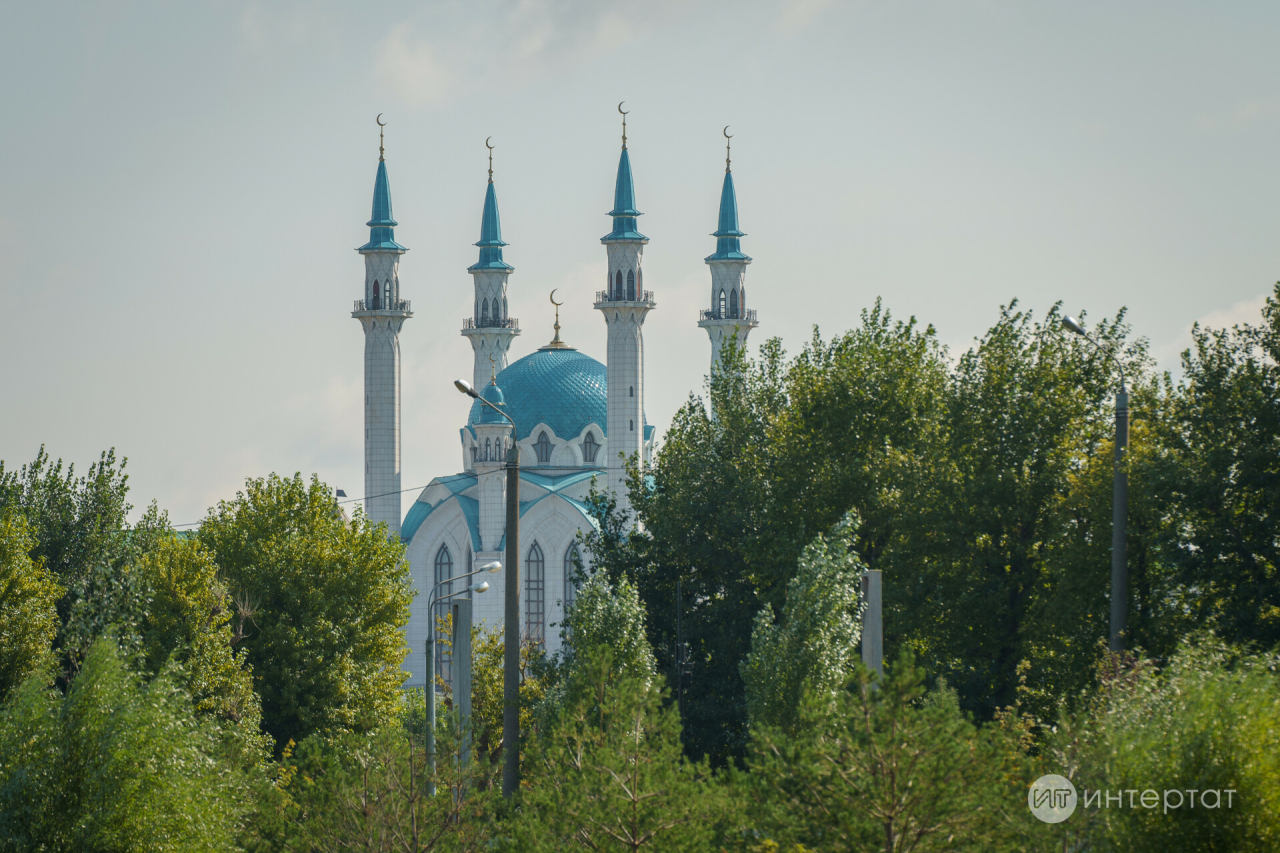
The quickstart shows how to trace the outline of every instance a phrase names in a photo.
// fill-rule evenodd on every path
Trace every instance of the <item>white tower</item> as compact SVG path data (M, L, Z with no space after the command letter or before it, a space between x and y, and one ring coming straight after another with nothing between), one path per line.
M656 304L651 293L643 288L642 257L648 238L638 232L636 218L641 214L635 207L633 183L627 147L623 114L622 149L616 182L614 207L609 214L614 220L613 230L601 239L608 253L608 279L605 290L598 292L594 307L603 313L608 329L607 354L607 487L616 493L620 506L628 507L625 463L635 454L643 460L645 426L644 417L644 376L642 327L647 314Z
M741 252L739 238L745 235L739 230L736 196L730 164L728 140L726 146L726 165L719 211L718 228L713 234L717 239L716 252L705 259L711 270L710 309L701 311L698 325L707 330L712 343L711 368L713 372L718 368L724 343L731 337L736 337L739 348L744 348L750 331L757 326L756 311L747 309L745 285L745 269L752 259ZM730 138L725 127L726 141Z
M468 338L473 348L473 388L480 390L487 386L494 368L499 372L507 366L507 353L514 336L520 334L518 320L508 316L507 279L514 268L503 261L501 231L492 171L492 146L486 145L490 148L488 182L482 215L481 238L475 245L480 248L479 260L467 270L473 277L475 295L473 317L464 319L461 334Z
M404 321L412 316L409 301L400 299L398 268L399 258L407 249L394 241L391 198L380 131L379 161L375 183L369 242L357 249L364 257L366 270L365 298L356 301L352 316L360 320L365 334L364 372L365 398L365 511L372 521L386 523L389 533L400 533L401 447L400 421L401 397L399 332Z

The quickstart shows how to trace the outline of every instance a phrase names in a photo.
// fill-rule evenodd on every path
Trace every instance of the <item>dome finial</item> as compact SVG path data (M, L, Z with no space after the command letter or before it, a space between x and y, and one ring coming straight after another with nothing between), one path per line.
M490 353L489 358L491 365L491 385L496 385L496 363L494 355Z
M493 183L492 152L495 146L491 145L489 141L492 137L488 137L486 140L486 146L489 150L488 156L489 160L488 173L488 181L491 185Z
M557 307L555 309L554 338L550 343L540 348L540 350L561 349L567 349L572 350L574 348L563 342L560 337L560 327L558 315L558 308L565 303L555 301L554 295L558 288L552 290L549 298L552 304Z
M626 116L630 112L622 110L622 105L626 101L620 101L617 108L619 113L623 116L622 121L622 148L624 151L627 147L626 126Z
M381 121L381 113L374 119L380 128L379 162L384 161L384 137L382 128L385 128L385 123Z
M726 172L731 172L730 147L730 142L732 135L728 134L727 130L730 125L726 125L722 132L726 140Z

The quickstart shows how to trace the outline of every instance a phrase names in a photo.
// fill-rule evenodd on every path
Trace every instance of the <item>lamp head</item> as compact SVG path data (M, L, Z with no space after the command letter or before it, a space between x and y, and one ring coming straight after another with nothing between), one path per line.
M1084 336L1088 336L1080 323L1074 318L1070 316L1064 316L1062 319L1062 323L1064 327L1076 334Z
M472 386L466 380L458 379L454 381L455 387L461 392L475 399L478 395Z
M470 588L470 591L476 593L483 593L489 589L489 585L487 581L482 581L481 583L474 585Z
M479 566L479 571L494 573L502 570L502 563L498 561L491 561Z

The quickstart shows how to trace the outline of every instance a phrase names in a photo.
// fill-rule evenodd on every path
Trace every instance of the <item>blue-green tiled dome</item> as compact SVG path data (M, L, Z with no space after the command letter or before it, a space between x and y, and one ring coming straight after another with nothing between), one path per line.
M484 390L482 394L483 399L505 411L505 395L497 384L491 383ZM483 406L479 414L479 423L490 424L504 424L507 420L488 406Z
M607 426L607 378L605 365L579 351L570 349L546 349L536 351L512 363L496 377L505 399L505 411L517 424L517 440L526 439L537 424L546 423L561 439L574 438L589 424L596 424L603 434ZM482 404L474 402L467 426L480 422Z

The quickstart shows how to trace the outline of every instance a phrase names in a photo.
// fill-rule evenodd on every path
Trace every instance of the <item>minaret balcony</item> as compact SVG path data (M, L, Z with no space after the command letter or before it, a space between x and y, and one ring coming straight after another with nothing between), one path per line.
M508 329L519 332L519 324L517 318L483 318L477 322L473 317L464 318L462 328L464 332L470 330L495 329Z
M754 326L758 325L756 309L750 309L745 311L732 312L728 311L722 313L717 310L703 310L699 312L699 323L712 321L719 322L737 322L743 325Z
M365 300L354 300L353 314L385 313L411 314L411 300L385 300L370 304Z
M599 308L609 305L654 307L656 303L653 292L646 290L639 292L634 299L620 298L614 298L613 291L596 291L595 308Z

